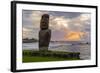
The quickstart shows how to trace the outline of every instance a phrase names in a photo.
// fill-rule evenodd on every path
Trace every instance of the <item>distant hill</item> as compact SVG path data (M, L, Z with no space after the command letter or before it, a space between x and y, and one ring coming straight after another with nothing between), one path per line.
M30 39L26 38L22 40L24 42L22 43L27 43L38 42L38 40L34 38Z
M80 41L51 41L49 42L55 43L56 42L63 43L74 44L72 45L77 44L90 44L90 42Z

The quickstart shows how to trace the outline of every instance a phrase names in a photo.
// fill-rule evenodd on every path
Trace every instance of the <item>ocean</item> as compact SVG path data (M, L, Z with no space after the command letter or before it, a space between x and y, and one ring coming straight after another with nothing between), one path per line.
M64 42L50 42L49 47L48 49L54 51L59 51L72 52L80 52L80 58L84 60L91 59L91 45L89 44L71 44ZM31 49L35 50L39 50L38 46L38 42L33 42L35 43L23 43L22 46L23 50L33 50Z

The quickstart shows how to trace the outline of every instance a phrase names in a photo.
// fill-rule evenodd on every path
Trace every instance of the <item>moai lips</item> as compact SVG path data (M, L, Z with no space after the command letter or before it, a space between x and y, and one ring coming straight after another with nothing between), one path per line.
M44 16L43 14L41 20L40 25L39 38L39 50L42 51L47 51L49 46L51 35L51 30L47 28L49 28L49 15L48 14L44 14Z

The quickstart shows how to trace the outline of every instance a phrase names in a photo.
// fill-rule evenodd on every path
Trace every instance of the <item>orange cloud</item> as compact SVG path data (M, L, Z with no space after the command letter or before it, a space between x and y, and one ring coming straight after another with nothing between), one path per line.
M81 39L85 34L85 32L75 31L71 31L67 33L64 38L66 39L64 40L71 41L77 41L81 40Z

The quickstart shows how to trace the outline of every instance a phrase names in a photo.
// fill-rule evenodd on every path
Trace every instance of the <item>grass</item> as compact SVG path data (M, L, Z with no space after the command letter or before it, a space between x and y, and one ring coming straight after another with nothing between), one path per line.
M72 60L80 60L75 58L68 58L70 59L65 58L67 59L63 58L59 58L51 57L47 57L35 56L23 56L23 61L24 63L33 62L42 62L55 61L59 61Z
M22 61L25 63L32 62L42 62L55 61L59 61L72 60L81 60L78 58L73 57L69 57L65 58L67 57L62 57L63 55L70 54L77 54L78 52L77 53L69 52L64 52L54 51L50 51L42 52L34 50L23 50L23 57Z

